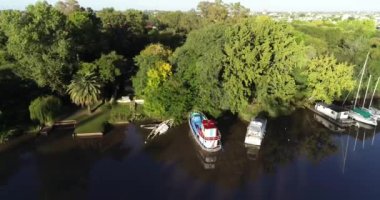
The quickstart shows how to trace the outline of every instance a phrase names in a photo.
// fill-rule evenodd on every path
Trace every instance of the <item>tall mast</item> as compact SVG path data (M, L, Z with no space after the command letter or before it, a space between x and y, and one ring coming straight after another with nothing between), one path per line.
M363 107L362 105L363 109L365 107L365 103L367 95L370 82L371 80L371 76L373 75L370 75L368 82L366 91L365 96L363 102Z
M378 77L375 87L373 92L369 106L370 107L371 107L374 96L379 82L380 77Z
M354 104L354 109L356 106L357 100L359 93L363 77L367 63L369 56L369 52L368 52L363 68L363 72L362 72L359 85L356 96Z

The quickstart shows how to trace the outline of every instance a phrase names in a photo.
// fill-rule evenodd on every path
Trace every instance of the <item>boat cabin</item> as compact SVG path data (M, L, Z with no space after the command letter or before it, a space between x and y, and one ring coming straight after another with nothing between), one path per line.
M251 134L255 136L263 136L263 129L262 131L264 123L265 122L259 121L251 121L248 127L248 133Z
M217 140L218 138L218 131L216 125L216 123L212 120L202 120L202 131L204 135L204 138L208 140Z
M333 105L329 105L322 103L316 103L315 108L317 111L335 120L345 120L349 118L349 110L342 107L337 106Z

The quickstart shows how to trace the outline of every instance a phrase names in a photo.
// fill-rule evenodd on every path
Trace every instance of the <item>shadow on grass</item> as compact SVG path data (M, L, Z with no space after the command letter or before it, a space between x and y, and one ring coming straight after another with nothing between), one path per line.
M104 105L104 101L102 101L102 102L95 107L96 108L91 109L91 113L95 112L95 111L103 105Z
M81 120L77 125L77 127L79 127L95 119L104 113L99 112L97 113L92 115L84 120Z

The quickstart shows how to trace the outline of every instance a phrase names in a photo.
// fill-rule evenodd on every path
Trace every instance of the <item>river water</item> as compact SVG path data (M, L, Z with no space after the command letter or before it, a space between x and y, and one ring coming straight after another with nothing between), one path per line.
M146 144L144 139L150 131L140 129L138 124L120 125L116 127L102 138L84 139L73 139L69 130L57 130L51 135L15 140L0 149L0 199L155 199L314 199L380 199L380 159L380 143L379 130L353 127L345 130L335 127L308 110L298 110L291 115L269 120L266 136L260 149L245 147L243 143L247 124L233 117L225 117L217 121L222 134L223 151L211 155L202 153L190 137L187 122L172 129L166 134Z

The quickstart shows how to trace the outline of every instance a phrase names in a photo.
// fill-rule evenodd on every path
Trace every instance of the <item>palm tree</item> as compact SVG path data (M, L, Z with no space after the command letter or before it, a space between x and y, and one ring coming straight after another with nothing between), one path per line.
M101 85L98 79L93 73L88 73L90 74L82 75L80 74L76 75L69 85L67 91L73 103L83 106L87 106L89 113L91 113L91 105L97 102L101 93Z

